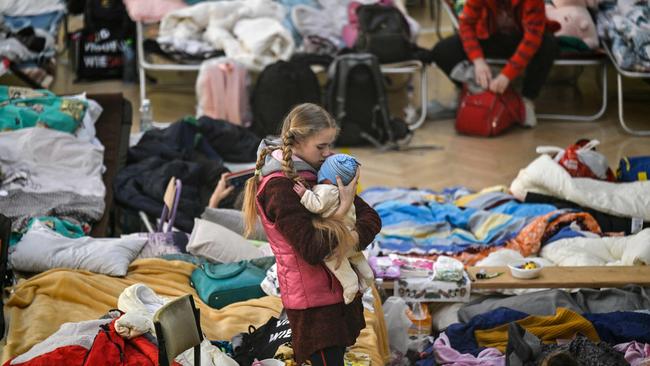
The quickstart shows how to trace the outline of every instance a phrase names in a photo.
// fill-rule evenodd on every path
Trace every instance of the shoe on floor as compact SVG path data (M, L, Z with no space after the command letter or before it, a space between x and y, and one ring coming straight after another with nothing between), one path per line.
M525 108L525 116L523 124L523 126L528 127L535 127L537 124L537 120L536 118L534 102L533 101L529 99L524 97L523 100Z

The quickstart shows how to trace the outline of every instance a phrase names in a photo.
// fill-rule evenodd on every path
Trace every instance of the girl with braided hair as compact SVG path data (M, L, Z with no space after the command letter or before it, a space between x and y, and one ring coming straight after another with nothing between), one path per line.
M308 187L316 184L316 173L327 157L333 154L331 147L337 136L338 128L333 118L321 107L309 103L296 106L287 116L282 125L281 140L272 141L264 140L260 146L255 174L246 184L243 208L247 234L252 231L259 216L276 259L281 298L289 320L292 332L292 344L296 360L299 364L309 360L314 365L342 366L345 347L353 345L365 324L360 293L349 304L345 304L341 284L325 265L324 261L338 251L346 251L350 247L361 251L370 244L382 227L377 213L355 194L359 171L349 184L344 185L338 176L336 180L339 188L340 205L336 212L325 221L308 211L300 202L300 197L294 190L294 184L300 183ZM354 203L357 220L353 230L346 229L343 219Z

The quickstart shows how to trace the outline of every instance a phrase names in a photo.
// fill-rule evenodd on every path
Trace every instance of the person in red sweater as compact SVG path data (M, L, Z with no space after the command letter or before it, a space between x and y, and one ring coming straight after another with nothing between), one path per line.
M310 187L316 184L316 173L327 157L333 154L331 147L338 133L337 123L328 112L314 104L307 103L296 106L284 120L280 140L264 140L259 149L255 175L247 181L243 207L246 234L252 232L259 216L276 258L281 297L290 323L294 355L298 364L309 360L313 366L343 366L345 348L354 344L365 324L361 293L349 304L345 304L341 284L325 265L324 260L334 253L339 244L331 233L313 220L317 216L306 209L300 202L300 197L294 190L294 185L298 182ZM357 220L353 231L345 228L350 234L350 241L340 245L354 245L359 250L365 249L374 239L381 229L381 222L377 212L355 194L359 173L357 169L357 174L347 186L337 177L340 194L340 208L328 220L339 220L341 227L346 228L342 219L354 203Z
M559 25L546 19L544 0L467 0L460 16L460 33L437 42L432 51L432 60L449 76L456 65L468 59L473 63L476 83L496 93L502 93L516 77L524 74L522 93L526 107L526 118L525 125L532 126L536 125L533 100L537 97L559 52L559 47L551 31ZM497 76L493 77L485 58L509 59Z

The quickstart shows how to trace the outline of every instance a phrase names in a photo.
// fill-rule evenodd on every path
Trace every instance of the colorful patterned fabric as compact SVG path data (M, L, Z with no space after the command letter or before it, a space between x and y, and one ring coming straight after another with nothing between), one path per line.
M512 238L526 225L526 219L487 211L468 208L463 210L451 204L439 204L433 201L423 205L412 205L394 201L390 201L377 205L375 209L382 219L382 230L377 238L380 248L388 252L431 254L441 253L452 254L462 252L471 248L504 245L508 239Z
M5 86L0 86L0 131L13 130L32 127L44 127L70 133L74 133L81 125L85 112L88 106L87 102L77 99L59 97L47 90Z
M536 219L525 227L515 238L508 242L507 247L518 251L525 257L538 253L542 245L546 242L564 227L569 225L574 221L584 230L590 231L597 234L602 234L600 227L594 218L588 213L569 210L557 210Z

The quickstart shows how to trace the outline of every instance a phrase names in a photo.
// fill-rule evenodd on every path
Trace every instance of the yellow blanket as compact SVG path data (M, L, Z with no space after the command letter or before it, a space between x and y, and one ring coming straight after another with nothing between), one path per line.
M280 298L268 297L233 304L220 310L212 309L203 303L188 282L195 265L180 261L169 261L158 259L142 259L132 263L125 278L117 278L79 270L55 269L40 274L19 283L14 292L5 305L5 311L9 319L7 342L2 355L2 364L8 359L23 353L55 332L63 323L97 319L109 310L117 307L117 299L125 288L136 283L144 283L161 296L174 297L189 293L193 295L200 310L202 328L208 339L215 340L228 340L238 333L247 331L249 325L261 326L272 316L278 316L282 308ZM371 358L373 365L384 365L388 360L389 354L387 332L379 297L375 290L375 313L365 311L366 327L351 350L368 354Z

